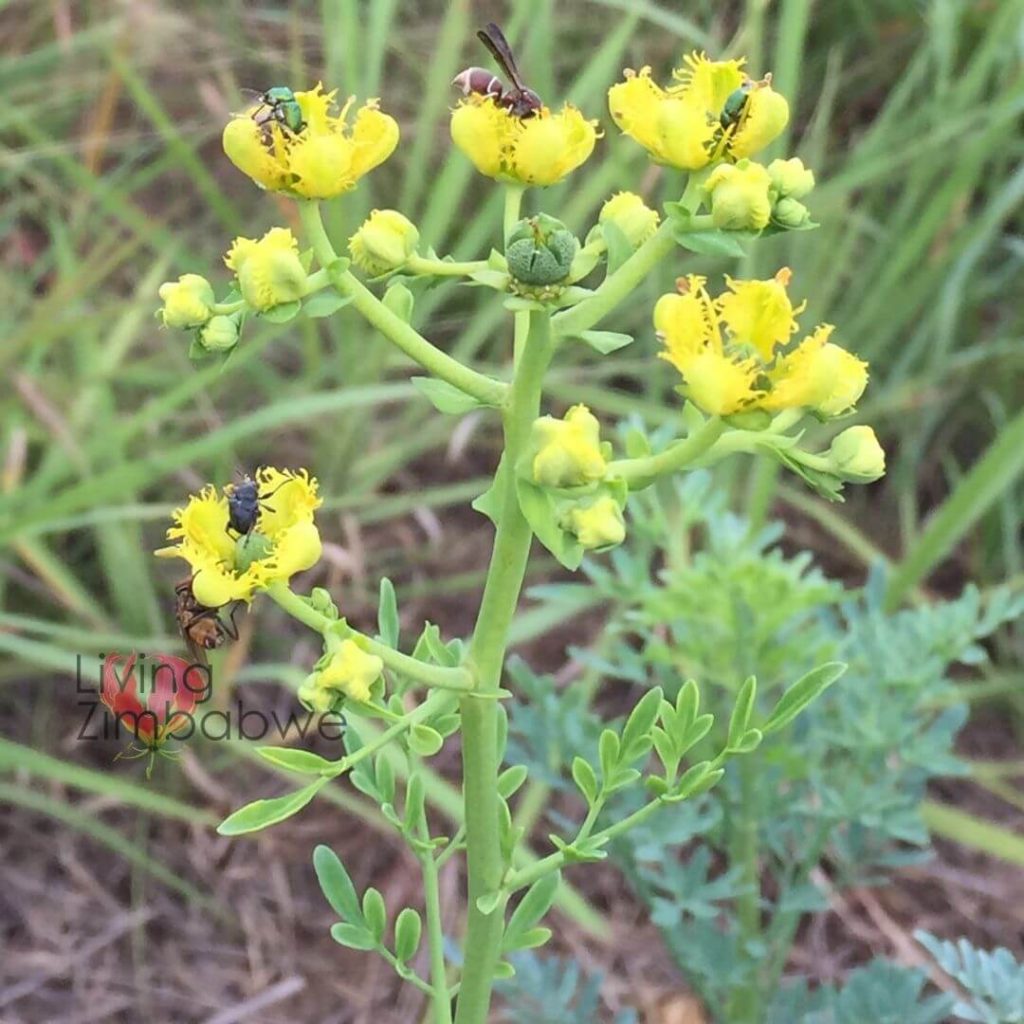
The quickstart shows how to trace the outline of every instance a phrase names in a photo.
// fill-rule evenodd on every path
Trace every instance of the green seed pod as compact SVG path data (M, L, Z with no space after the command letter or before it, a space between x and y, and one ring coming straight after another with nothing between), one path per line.
M574 259L579 249L579 242L568 228L558 220L545 214L539 215L519 222L510 235L505 254L510 273L516 280L525 284L542 286L556 284L567 279Z

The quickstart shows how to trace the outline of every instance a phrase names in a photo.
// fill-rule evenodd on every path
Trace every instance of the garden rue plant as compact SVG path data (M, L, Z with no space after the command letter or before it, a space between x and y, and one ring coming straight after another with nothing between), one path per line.
M884 456L870 426L850 426L824 451L807 451L799 425L806 416L828 421L852 412L867 383L867 365L831 341L832 326L820 325L800 340L787 268L764 280L726 280L719 289L689 271L653 307L653 330L681 397L677 431L658 444L633 428L617 453L585 404L557 414L544 410L544 377L562 347L580 340L603 356L634 340L599 327L657 266L688 253L738 256L756 236L814 227L805 204L815 178L799 159L753 160L788 123L788 104L770 82L747 77L741 60L714 61L694 53L663 88L644 67L608 90L612 122L685 184L662 216L629 191L611 196L582 243L549 211L522 212L529 190L559 183L587 160L600 136L597 123L567 103L559 109L527 99L521 87L467 71L457 79L466 92L451 115L451 137L479 171L505 189L501 246L479 260L454 261L421 244L418 228L397 210L375 210L349 240L346 257L325 230L319 205L354 189L399 143L399 125L373 101L336 108L334 91L273 88L226 125L222 144L232 162L264 189L294 198L306 246L285 226L233 242L225 259L235 287L220 299L206 278L190 273L160 287L162 323L191 333L193 356L230 358L252 316L281 324L301 315L323 318L347 305L427 373L414 383L439 412L453 416L485 408L501 419L503 450L490 487L472 506L495 524L493 550L472 636L445 640L430 622L407 651L401 650L396 591L382 580L377 635L354 629L325 589L298 594L289 581L321 559L318 483L308 471L260 467L251 481L203 489L176 512L163 555L187 561L195 607L213 611L263 595L322 638L323 652L297 693L308 709L345 713L344 751L335 761L288 747L261 747L263 758L311 780L286 796L249 803L220 824L222 835L239 836L279 823L304 808L331 779L347 774L403 836L422 870L423 908L390 909L374 887L359 896L337 856L320 846L313 862L325 895L340 918L331 933L343 945L377 952L430 999L437 1024L482 1024L487 1018L495 978L513 970L506 954L543 945L552 933L541 923L556 896L563 868L604 858L614 840L719 784L730 761L751 754L767 735L779 733L842 672L838 663L813 666L758 714L756 679L741 672L717 718L704 710L699 682L673 679L670 690L652 687L621 723L601 727L593 759L575 757L570 774L587 809L581 821L550 837L550 853L533 856L508 804L528 775L522 763L502 769L507 733L506 702L517 703L516 689L503 687L506 649L534 537L567 569L624 542L631 496L660 480L744 451L777 460L828 498L837 498L845 482L872 482L884 472ZM490 376L442 351L409 323L417 288L446 276L491 290L511 316L512 353L507 380ZM438 835L425 801L424 765L455 733L461 733L463 820L453 835ZM438 883L441 865L462 854L466 861L466 914L455 957L445 946ZM425 925L429 962L426 978L412 966ZM354 271L384 287L381 298ZM404 762L396 779L395 750Z

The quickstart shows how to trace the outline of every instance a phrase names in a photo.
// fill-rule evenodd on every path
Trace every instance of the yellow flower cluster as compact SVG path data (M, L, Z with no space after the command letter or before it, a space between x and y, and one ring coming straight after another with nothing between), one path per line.
M652 79L650 67L626 72L625 80L610 88L608 96L610 112L620 130L644 147L655 161L694 172L723 157L734 161L755 154L777 137L788 123L789 111L786 99L772 89L770 76L759 82L752 82L742 71L744 60L711 61L703 54L694 53L684 58L684 66L674 72L675 82L665 89Z
M520 118L488 96L472 93L457 106L452 115L450 127L452 140L469 158L480 173L490 177L526 185L545 186L559 182L591 156L597 136L596 121L587 120L577 108L567 104L557 114L544 106L532 117Z
M216 608L233 601L251 601L255 592L313 566L319 560L322 548L313 513L322 502L317 493L317 481L304 470L295 472L262 466L254 475L261 499L258 518L252 533L240 538L229 530L228 496L233 491L230 484L220 492L212 484L190 498L187 504L173 513L173 526L167 530L167 539L177 543L156 552L158 556L184 559L192 567L194 596L200 604Z
M360 178L388 158L396 147L399 137L398 124L371 100L357 111L352 125L347 122L355 98L350 98L338 115L332 114L336 90L325 93L319 83L313 90L295 93L295 99L302 113L304 127L294 133L273 119L260 123L252 116L259 111L258 105L232 118L224 129L222 143L225 153L236 166L263 188L292 193L304 198L323 199L334 197L353 188Z
M785 267L772 280L736 281L726 276L729 291L714 299L707 293L704 277L693 275L678 280L678 292L662 296L654 308L654 326L666 348L659 355L673 365L683 377L682 391L697 407L714 416L761 409L772 412L802 407L823 417L834 417L852 410L867 385L867 364L829 340L833 327L822 324L795 346L789 344L798 327L796 318L805 305L794 308L786 291L792 273Z

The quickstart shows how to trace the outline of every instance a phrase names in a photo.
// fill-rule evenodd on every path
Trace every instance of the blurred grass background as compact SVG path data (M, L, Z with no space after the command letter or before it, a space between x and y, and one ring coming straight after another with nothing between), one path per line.
M378 96L402 124L402 144L393 159L330 209L328 228L340 243L375 206L396 206L419 223L423 243L461 259L480 256L499 241L501 197L447 141L451 75L469 63L488 63L472 32L490 18L505 26L530 84L546 97L565 96L602 121L606 133L589 165L562 186L528 195L527 209L555 211L582 235L609 193L629 187L655 204L678 196L680 180L653 167L610 125L603 94L625 67L651 64L662 78L687 50L746 55L755 78L770 70L795 111L789 131L769 155L800 155L821 183L809 201L820 230L759 242L742 267L680 253L607 327L636 333L637 343L613 358L567 351L548 390L553 404L584 400L609 420L636 415L652 426L677 418L671 378L654 356L648 315L655 298L681 272L771 274L782 264L794 268L793 294L809 298L804 323L834 322L840 342L871 361L872 381L859 418L875 425L890 456L888 477L828 507L765 465L736 460L717 474L740 513L787 520L791 545L812 548L826 568L856 584L874 561L891 562L891 602L1021 579L1024 325L1024 10L1019 0L751 0L744 2L622 0L400 3L396 0L327 0L317 3L0 2L0 337L0 545L1 792L21 826L38 828L26 862L84 835L144 911L146 884L239 920L219 899L209 861L186 871L172 848L184 820L210 856L226 857L207 827L224 810L267 790L268 780L231 770L244 751L226 743L187 752L183 772L162 771L148 788L108 764L115 749L77 743L72 673L108 650L177 650L169 596L179 571L153 559L171 509L199 485L263 463L311 467L322 482L327 559L313 581L333 588L352 621L371 621L379 575L394 577L411 623L430 616L450 635L467 630L490 539L482 519L464 509L493 467L496 437L489 417L442 418L406 383L409 367L351 313L278 327L252 322L227 369L189 364L185 337L156 325L157 285L190 270L226 282L220 259L233 237L296 221L289 202L264 195L227 163L217 139L243 88L324 83L361 97ZM446 283L417 297L415 324L448 351L502 374L510 354L510 325L490 294ZM239 685L295 682L315 653L306 639L286 650L282 620L264 608L249 620L231 666ZM992 676L971 693L1020 725L1019 635L1001 636ZM1005 829L985 833L972 809L935 809L935 829L1024 863L1024 840ZM534 609L517 636L550 669L580 630ZM530 579L549 578L554 567L538 552ZM341 788L331 798L364 817L366 810ZM1024 803L1000 773L1001 799ZM136 972L146 962L139 938L132 947ZM310 874L302 857L288 871Z

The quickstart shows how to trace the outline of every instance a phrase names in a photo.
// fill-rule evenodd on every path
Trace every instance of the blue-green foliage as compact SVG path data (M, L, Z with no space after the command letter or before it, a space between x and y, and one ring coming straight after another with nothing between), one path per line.
M510 757L554 785L561 785L574 754L591 756L600 721L589 708L599 679L605 696L615 693L615 682L662 687L670 700L688 677L699 682L703 706L717 717L714 731L690 756L696 761L721 740L738 688L749 674L758 679L757 726L792 681L824 661L847 662L849 670L790 725L773 734L744 762L731 766L717 788L702 798L675 806L615 843L613 854L663 932L667 945L714 1014L721 1015L738 986L757 988L761 1007L775 995L800 917L825 905L810 873L826 857L832 882L841 887L881 881L886 871L928 855L928 834L918 810L929 778L963 772L952 746L967 712L949 672L953 665L977 666L986 660L980 641L1021 612L1022 599L1002 590L983 597L972 587L955 600L888 614L883 608L884 575L877 571L856 596L825 578L806 555L788 557L778 545L783 530L775 525L756 531L726 511L702 473L678 485L646 491L632 507L629 540L604 562L585 566L593 586L608 600L606 626L593 648L573 652L590 675L556 691L552 680L522 672L515 682L531 703L516 710L511 725ZM757 893L763 926L756 936L739 928L734 901L750 893L732 861L739 832L753 822L763 893ZM867 1006L887 967L880 965L854 975L840 996L822 990L821 1024L856 1020L856 1007ZM937 1020L928 1002L892 1017L904 1023ZM898 989L907 1008L914 1005L919 979L901 974ZM614 810L627 812L640 796L625 793ZM546 587L545 597L557 601L559 587Z
M765 1024L945 1024L953 1001L946 995L924 995L926 976L919 970L903 968L880 959L852 972L841 989L825 984L811 991L803 980L785 985L775 996L768 1009Z
M496 987L505 1004L497 1019L504 1024L595 1024L599 1021L606 1021L610 1024L636 1024L637 1016L632 1010L621 1011L613 1016L604 1009L600 996L601 975L584 975L576 962L556 957L540 957L530 952L514 954L509 958L516 970L514 977L498 982Z
M958 1019L979 1024L1022 1024L1024 1020L1024 967L1006 948L998 948L990 952L979 950L962 938L956 943L941 940L926 932L918 931L914 936L932 955L940 968L954 979L965 993L965 998L956 1001L951 1011Z

